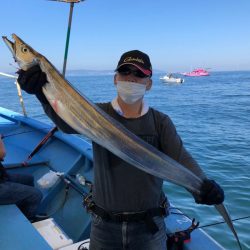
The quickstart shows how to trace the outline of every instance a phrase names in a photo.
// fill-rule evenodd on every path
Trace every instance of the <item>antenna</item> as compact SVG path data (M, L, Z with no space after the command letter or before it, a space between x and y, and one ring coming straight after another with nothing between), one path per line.
M69 14L68 27L66 41L64 57L63 70L62 74L65 76L66 70L67 61L68 53L69 43L70 37L71 27L73 12L74 5L75 3L79 3L84 1L86 0L49 0L47 1L52 1L61 2L70 3L70 10Z

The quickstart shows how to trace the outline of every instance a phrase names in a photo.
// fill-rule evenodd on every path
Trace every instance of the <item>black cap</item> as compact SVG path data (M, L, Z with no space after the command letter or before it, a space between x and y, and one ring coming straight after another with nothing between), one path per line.
M144 73L145 75L150 76L152 75L152 68L149 56L146 54L138 50L134 50L126 52L121 56L116 69L116 72L121 66L126 65L132 65L134 66Z

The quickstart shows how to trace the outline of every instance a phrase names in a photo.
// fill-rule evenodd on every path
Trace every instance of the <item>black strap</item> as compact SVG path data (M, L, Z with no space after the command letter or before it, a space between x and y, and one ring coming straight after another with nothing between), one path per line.
M147 218L151 218L157 216L167 216L166 208L161 207L157 208L150 209L146 211L134 213L110 213L98 206L93 202L91 206L90 204L89 210L102 218L102 219L109 220L116 222L133 222L146 220Z
M87 209L87 211L91 212L102 218L103 220L117 222L134 222L145 221L145 222L149 229L152 234L154 234L159 230L153 219L153 217L154 217L158 216L165 217L169 214L166 201L159 207L150 209L146 211L131 213L111 213L106 211L102 208L98 206L92 201L92 197L91 196L84 198L84 205Z

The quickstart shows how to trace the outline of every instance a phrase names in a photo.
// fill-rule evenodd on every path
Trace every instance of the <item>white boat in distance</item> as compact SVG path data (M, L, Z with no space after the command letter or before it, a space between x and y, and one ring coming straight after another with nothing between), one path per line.
M171 74L168 74L162 77L160 77L160 80L164 81L162 82L173 83L183 83L184 81L184 79L182 78L175 77Z

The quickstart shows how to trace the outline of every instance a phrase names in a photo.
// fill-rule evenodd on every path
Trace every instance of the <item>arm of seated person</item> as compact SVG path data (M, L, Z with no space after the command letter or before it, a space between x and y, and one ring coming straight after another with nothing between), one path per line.
M0 135L0 160L3 160L6 155L6 152L4 144L2 140L2 135Z

